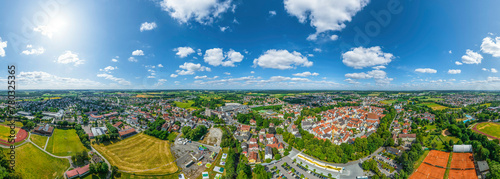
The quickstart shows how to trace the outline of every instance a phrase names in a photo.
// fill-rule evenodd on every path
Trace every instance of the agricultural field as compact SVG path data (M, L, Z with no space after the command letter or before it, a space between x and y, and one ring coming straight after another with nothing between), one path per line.
M500 139L500 123L487 122L483 122L478 124L473 127L473 130L480 131L478 132L483 133L485 134L489 137L495 137Z
M193 102L195 101L189 100L188 101L184 103L185 102L180 102L176 101L174 102L176 105L178 107L191 110L195 110L199 108L194 107L190 106L195 103Z
M16 164L15 169L25 178L49 179L56 178L63 178L64 173L70 166L68 159L62 158L54 158L40 150L30 143L27 143L16 149ZM6 152L9 150L3 150Z
M44 148L45 145L48 138L47 136L43 136L36 134L31 134L30 139L32 142L39 146L39 147Z
M80 140L74 129L66 129L68 130L60 129L55 129L53 135L51 136L47 145L46 151L58 156L71 156L77 153L87 150L83 145Z
M430 107L432 110L442 110L447 108L447 107L434 103L422 103L418 104L418 105Z
M0 139L7 141L8 141L9 135L10 137L10 132L11 130L9 126L0 125ZM16 134L18 133L20 128L15 128Z
M179 170L174 161L175 160L170 150L170 142L140 133L136 135L120 141L97 144L92 146L97 150L113 165L117 166L119 170L127 171L127 173L133 173L139 175L159 175L175 173Z

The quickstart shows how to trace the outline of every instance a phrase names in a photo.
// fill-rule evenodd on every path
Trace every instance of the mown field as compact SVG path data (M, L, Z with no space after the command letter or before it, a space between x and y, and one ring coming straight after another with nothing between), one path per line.
M0 125L0 139L2 139L8 141L9 135L10 137L10 132L11 130L9 126ZM20 128L15 128L16 134L18 133L19 129Z
M51 136L47 145L46 151L58 156L71 156L77 153L87 150L83 145L80 140L74 129L66 129L68 130L60 129L55 129L53 135Z
M186 101L188 102L182 102L174 101L174 102L176 105L178 107L191 110L195 110L199 108L195 107L192 107L192 104L194 104L194 101L190 100Z
M430 107L432 110L442 110L447 108L447 107L434 103L421 103L418 105Z
M174 161L174 157L171 153L170 148L170 143L165 140L161 140L151 136L141 133L121 141L97 144L92 146L97 150L113 165L117 166L119 170L127 171L127 173L132 173L140 175L157 175L168 174L176 172L179 169Z
M488 122L484 122L486 123L481 123L476 125L476 129L482 132L492 136L495 137L500 138L500 124L498 123Z
M48 137L35 134L31 134L30 139L31 141L37 145L42 148L44 148L45 145L48 138Z
M16 149L16 163L15 170L22 174L22 178L44 179L63 178L64 173L70 166L68 159L55 158L45 153L30 143L27 143ZM4 150L4 152L8 152L8 150Z

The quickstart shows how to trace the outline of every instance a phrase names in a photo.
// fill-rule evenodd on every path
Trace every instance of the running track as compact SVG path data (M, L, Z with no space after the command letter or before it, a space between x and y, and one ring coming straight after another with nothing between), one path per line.
M477 129L477 125L481 124L482 123L477 123L479 124L474 125L472 129L477 132L481 134L485 135L490 138L492 139L496 139L500 140L500 138L496 137L490 135L480 131ZM482 122L485 123L490 123L488 122Z
M16 138L14 142L14 143L19 142L25 140L28 135L28 133L23 129L19 129L18 133L16 134ZM7 140L1 139L0 140L0 144L7 146L10 146L11 145ZM18 128L17 126L16 128Z

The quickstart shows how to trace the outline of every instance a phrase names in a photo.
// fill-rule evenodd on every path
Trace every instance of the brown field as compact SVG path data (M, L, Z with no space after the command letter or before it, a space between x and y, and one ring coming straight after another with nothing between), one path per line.
M448 152L444 152L435 150L431 150L425 159L424 158L424 163L426 163L435 166L439 166L445 168L447 167L447 165L450 153Z
M470 169L472 170L449 170L449 179L478 179L477 175L474 169Z
M472 169L475 167L474 165L472 153L453 153L450 169Z
M425 163L424 163L419 166L419 167L410 177L409 179L443 179L445 174L446 169L432 166Z

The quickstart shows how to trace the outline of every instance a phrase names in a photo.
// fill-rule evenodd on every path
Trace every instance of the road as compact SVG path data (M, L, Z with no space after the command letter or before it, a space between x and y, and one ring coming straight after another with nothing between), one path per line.
M91 146L92 151L96 154L97 154L105 161L108 166L108 173L106 177L106 179L110 179L111 178L112 170L111 171L112 165L107 161L108 160L104 157L96 150Z

